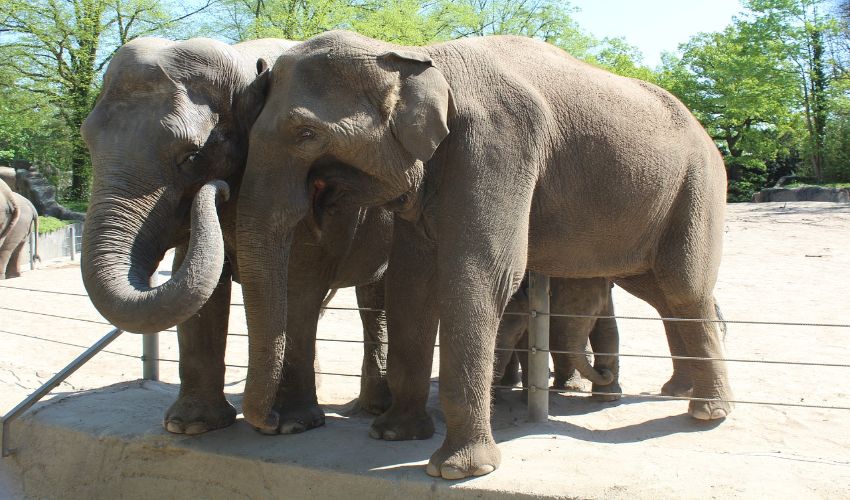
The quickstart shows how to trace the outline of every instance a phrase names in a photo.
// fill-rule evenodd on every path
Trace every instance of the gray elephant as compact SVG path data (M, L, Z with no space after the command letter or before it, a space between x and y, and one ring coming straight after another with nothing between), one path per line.
M580 389L580 376L592 381L592 398L598 401L613 401L619 399L621 390L618 382L619 368L619 335L615 318L608 317L596 318L592 316L614 316L611 294L611 282L603 278L575 279L551 278L550 283L550 311L554 314L578 315L590 317L550 317L550 351L568 351L572 354L552 353L555 371L554 389ZM510 300L501 319L497 335L493 383L503 383L510 385L517 378L513 372L518 364L522 366L522 386L528 388L528 353L521 349L528 349L528 317L529 305L527 279L524 279L519 289ZM589 339L594 354L594 366L590 364L584 352Z
M28 199L17 193L11 191L5 183L0 182L0 280L21 276L21 260L24 254L23 250L33 229L38 235L38 214L36 209ZM37 241L37 236L33 258L38 260Z
M280 56L271 72L271 86L265 105L253 128L238 209L237 237L250 337L272 351L281 343L287 274L268 247L277 246L288 256L295 229L302 220L321 220L326 212L348 206L390 206L397 214L386 282L389 333L388 378L393 398L391 408L372 423L371 436L390 440L430 438L435 428L426 408L434 340L440 323L440 400L447 427L446 437L425 468L429 475L452 479L489 473L500 464L500 453L490 429L490 393L497 328L504 308L527 269L559 278L605 277L654 306L663 317L714 318L712 294L720 262L726 185L724 163L715 145L689 111L669 93L651 84L617 76L578 61L552 45L520 37L483 37L421 47L402 47L335 30L316 37ZM698 419L722 419L730 413L732 397L720 339L713 322L665 322L671 353L708 360L675 360L690 377L696 399L689 402L689 414ZM246 420L258 426L277 426L270 404L277 384L267 378L275 355L252 356L242 407Z
M115 54L105 74L102 94L80 130L92 154L93 186L84 232L81 266L84 283L96 308L113 324L130 332L151 333L178 324L181 387L177 401L166 411L163 426L172 433L196 434L228 426L235 421L236 412L224 395L225 352L232 279L239 280L235 237L236 203L247 151L248 130L263 104L265 78L258 78L257 59L276 57L296 43L279 40L258 40L229 46L206 38L179 42L142 37L125 45ZM323 424L324 416L317 403L314 368L316 326L320 308L329 288L357 285L358 301L362 307L383 308L383 275L391 236L391 217L385 210L353 208L327 216L317 227L298 227L289 257L273 257L278 264L289 268L289 300L278 305L287 309L289 329L286 364L281 353L272 363L270 378L283 379L270 401L281 418L273 432L298 432ZM388 407L390 397L385 378L385 321L381 312L362 313L366 341L360 402L363 408L377 414ZM153 288L148 280L167 250L176 246L172 280ZM252 356L263 352L252 342Z

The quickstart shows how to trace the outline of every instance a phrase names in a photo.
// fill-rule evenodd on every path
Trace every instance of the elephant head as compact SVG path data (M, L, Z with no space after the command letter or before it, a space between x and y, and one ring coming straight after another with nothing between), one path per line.
M258 77L257 53L204 38L180 42L141 37L123 46L110 61L98 101L80 129L90 151L93 167L93 187L83 236L82 271L84 284L95 306L108 320L120 328L137 333L156 332L182 322L197 311L215 290L224 261L224 246L215 204L216 192L226 195L228 186L237 190L247 151L248 132L261 107L265 96L265 77ZM157 287L150 287L150 278L167 249L186 242L190 234L189 249L182 265L169 282ZM286 47L268 40L268 53L280 54Z
M280 56L271 71L267 102L251 131L250 148L238 206L237 242L250 337L248 373L242 412L250 423L261 428L274 428L277 417L270 411L278 381L284 344L286 272L289 249L296 224L304 218L318 233L323 213L349 206L405 205L408 193L416 192L424 176L425 165L448 134L454 106L448 82L424 52L403 51L348 32L330 32L314 38ZM257 314L259 304L274 314ZM283 248L282 254L267 251L271 248ZM353 55L358 64L350 64Z

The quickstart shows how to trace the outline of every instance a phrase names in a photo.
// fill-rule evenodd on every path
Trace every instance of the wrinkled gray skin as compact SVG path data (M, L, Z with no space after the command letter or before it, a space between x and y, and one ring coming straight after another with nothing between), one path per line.
M501 314L527 268L553 277L576 278L606 277L646 301L664 317L714 318L712 294L720 261L726 184L724 165L715 145L687 109L666 91L647 83L617 76L578 61L551 45L519 37L482 37L420 47L401 47L338 31L319 35L283 55L275 64L265 107L254 125L238 211L238 241L251 342L263 342L265 347L253 346L242 412L254 426L277 426L271 409L277 384L269 367L282 337L286 284L285 260L299 221L319 218L331 207L389 204L397 213L386 286L389 333L388 374L393 400L391 408L372 423L371 435L385 440L429 438L434 426L426 411L433 343L440 323L440 399L447 426L446 438L425 469L431 475L451 479L487 474L500 465L500 453L490 430L490 395L496 334ZM694 396L710 400L690 401L689 413L697 419L723 419L733 408L724 362L679 360L692 379ZM668 322L665 326L672 354L722 359L722 346L714 323ZM269 252L257 248L282 247L283 260ZM330 169L332 180L318 183Z
M165 412L164 425L169 432L197 434L233 424L236 412L224 396L224 361L232 278L238 281L235 233L236 203L247 151L248 132L265 99L264 78L257 78L259 58L274 58L296 43L282 40L258 40L230 46L207 38L176 42L157 39L137 39L120 48L109 65L101 96L81 130L91 152L93 167L93 189L83 237L82 270L84 283L96 308L113 324L130 332L151 333L178 324L181 387L177 401ZM297 432L323 424L324 416L316 401L314 367L316 325L322 301L330 287L358 285L357 296L362 307L383 308L382 277L389 245L391 219L385 211L352 209L327 218L322 228L328 236L319 242L307 228L299 230L292 247L288 319L291 326L286 365L282 366L283 355L270 369L286 375L276 392L274 406L281 417L279 426L269 432ZM385 380L385 346L376 342L385 339L385 321L380 313L363 314L366 341L360 404L375 414L389 406L389 393ZM172 279L156 288L148 282L167 249L176 247Z
M11 191L5 182L0 182L0 280L18 277L20 276L24 245L28 243L28 237L33 227L37 234L38 228L38 214L34 206L28 199L17 193ZM34 258L38 259L36 242L35 254Z
M619 399L620 387L618 381L619 368L618 357L601 355L605 353L617 354L619 350L619 336L615 318L573 318L553 316L550 320L550 351L567 351L572 354L552 353L555 370L554 389L580 389L579 375L593 382L593 399L600 401L611 401ZM522 387L528 387L528 352L512 352L514 348L527 349L529 317L526 313L530 310L526 279L506 307L498 328L493 379L495 384L505 383L510 385L517 375L510 370L516 370L516 363L511 363L514 356L522 367ZM559 314L598 316L614 316L610 281L603 278L577 279L551 278L550 283L550 312ZM594 354L594 366L590 364L584 352L589 339Z

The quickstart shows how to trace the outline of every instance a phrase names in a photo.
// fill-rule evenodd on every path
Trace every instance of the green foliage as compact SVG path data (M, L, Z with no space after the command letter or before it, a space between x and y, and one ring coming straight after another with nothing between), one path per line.
M755 157L737 157L727 156L725 161L727 170L730 173L728 177L728 183L727 200L731 202L743 202L750 201L754 192L760 190L765 184L767 177L767 168L764 161Z
M0 77L0 89L9 100L0 109L0 145L4 155L44 160L57 168L56 179L63 179L67 172L70 176L69 197L82 200L88 197L90 170L88 153L78 133L80 126L92 107L98 90L100 75L114 52L119 46L136 37L148 34L178 35L176 19L184 19L192 14L185 5L173 7L181 12L169 12L161 0L3 0L3 14L0 18L0 56L3 62L3 73ZM55 146L46 148L57 154L38 153L34 149L44 137L57 141Z
M621 75L646 80L672 90L695 114L723 152L728 167L730 200L748 200L751 193L787 174L811 174L829 180L850 181L850 2L827 0L742 0L744 10L727 28L715 33L699 33L680 47L679 53L664 54L662 65L654 70L644 66L640 52L623 37L598 39L581 29L572 16L576 10L570 2L555 0L245 0L186 0L180 3L149 0L0 0L0 162L23 157L41 165L46 175L57 184L61 198L85 200L88 187L88 154L78 135L79 126L92 107L105 66L119 46L136 37L146 35L180 38L203 36L235 41L264 37L277 37L302 40L330 29L351 29L371 37L404 45L420 45L463 37L502 34L529 36L552 43L579 58ZM830 7L834 3L847 11L843 17Z
M76 200L61 200L61 205L73 211L82 213L86 213L88 206L88 202Z
M67 221L48 216L38 216L39 224L38 233L41 235L47 234L58 230L68 225L72 224L72 221Z

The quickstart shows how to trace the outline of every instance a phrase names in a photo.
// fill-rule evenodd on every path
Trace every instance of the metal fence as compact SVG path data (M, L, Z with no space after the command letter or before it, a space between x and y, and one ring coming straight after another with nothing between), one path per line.
M35 239L38 238L37 245L37 253L42 262L50 261L60 259L65 259L76 260L81 250L82 242L82 235L84 223L78 222L63 227L55 231L46 234L38 235L33 231L29 237L29 244L25 246L25 256L22 258L31 263L29 264L31 269L35 267L33 256L35 252Z
M548 415L549 392L584 394L596 394L592 391L569 390L549 387L549 354L585 354L670 360L675 359L713 361L723 361L731 363L758 363L779 365L825 367L849 369L850 364L784 360L692 357L662 354L608 353L591 353L553 350L549 349L549 320L553 317L588 318L610 318L622 320L705 322L720 322L716 319L643 317L633 316L606 316L551 313L549 309L549 277L530 272L529 287L529 312L507 314L529 315L529 348L502 349L529 354L529 381L527 387L493 387L505 389L528 391L528 419L534 422L547 421ZM25 333L0 330L0 334L23 336L86 349L81 355L3 417L2 428L2 456L9 456L8 440L9 424L42 398L96 354L102 351L123 332L118 329L113 329L90 347L33 336ZM175 359L160 358L158 352L158 334L144 335L142 355L138 356L115 352L110 353L142 360L143 379L159 380L159 362L178 363ZM843 411L850 410L850 406L809 404L786 401L762 401L736 398L729 403L783 407L812 408ZM745 320L722 320L727 324L740 324L849 329L850 324ZM111 326L107 322L25 310L0 305L1 310ZM650 394L619 393L618 395L638 399L665 400L711 401L704 398ZM363 340L319 338L317 342L363 343ZM3 288L58 294L68 293L0 285ZM318 375L359 378L360 374L331 373L318 371ZM374 311L381 310L350 307L329 307L325 310ZM248 337L243 333L228 333L229 337ZM247 368L247 365L225 364L231 368ZM70 293L84 298L85 294ZM234 302L233 306L245 306ZM611 393L600 393L611 397Z

